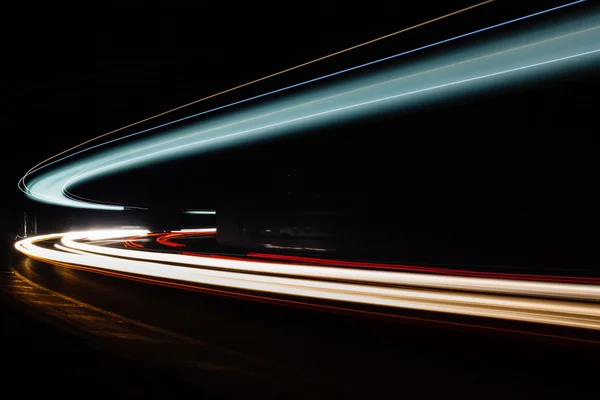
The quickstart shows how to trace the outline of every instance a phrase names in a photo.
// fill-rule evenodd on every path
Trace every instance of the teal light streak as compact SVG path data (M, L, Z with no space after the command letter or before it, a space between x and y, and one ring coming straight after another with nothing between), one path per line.
M73 207L119 210L124 207L85 202L66 197L70 187L111 173L124 171L157 162L278 136L292 134L318 126L324 126L377 114L411 109L427 103L450 100L454 97L492 90L507 84L518 85L534 79L554 79L560 74L571 72L576 67L598 65L600 49L600 28L597 24L598 15L560 23L550 28L533 30L505 39L499 39L444 55L432 56L420 61L371 74L362 78L328 86L302 95L291 95L281 100L197 122L187 127L179 127L157 137L140 139L135 143L108 150L39 175L29 185L28 195L36 200Z

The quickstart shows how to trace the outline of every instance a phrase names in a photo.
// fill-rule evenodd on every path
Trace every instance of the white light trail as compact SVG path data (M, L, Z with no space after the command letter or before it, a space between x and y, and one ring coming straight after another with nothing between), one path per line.
M40 236L21 240L15 244L16 249L29 256L43 260L94 268L99 270L200 285L211 285L231 289L363 304L529 322L600 330L600 287L595 285L450 276L442 276L431 274L361 270L320 266L304 266L285 263L258 262L239 259L226 259L104 247L94 244L90 239L121 238L140 235L140 230L79 232ZM42 241L60 239L62 244L53 249L35 245Z

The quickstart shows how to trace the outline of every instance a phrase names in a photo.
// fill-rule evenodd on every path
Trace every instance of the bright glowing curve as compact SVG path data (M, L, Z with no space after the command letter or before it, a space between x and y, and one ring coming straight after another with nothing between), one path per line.
M596 330L600 330L600 286L595 285L479 278L351 269L316 265L312 266L205 257L104 247L93 242L147 234L142 230L109 230L46 235L21 240L15 244L15 248L28 256L47 261L88 267L99 270L144 276L197 285L209 285L235 290L241 290L316 299L383 306L393 308L410 309L548 324ZM37 242L60 239L61 243L54 249L38 246Z
M210 112L215 111L262 97L306 84L349 71L345 70L304 82L237 102L177 120L155 127L119 138L117 138L86 148L57 160L49 162L66 153L99 139L128 128L198 103L254 84L321 61L356 49L418 28L493 2L494 0L487 0L482 2L429 20L400 30L359 44L295 66L234 87L202 98L117 129L98 136L66 150L39 163L29 170L19 182L19 186L26 187L25 183L25 179L28 175L53 164L81 153L104 145L156 129ZM556 10L587 1L588 0L577 0L577 1L560 6L511 21L512 22L537 15ZM351 68L350 70L356 69L372 63Z
M598 42L598 31L590 24L593 18L584 18L577 21L570 21L540 32L530 32L519 37L497 41L451 55L407 66L346 84L339 84L307 95L299 96L218 119L203 121L190 128L180 128L158 138L140 140L139 145L124 146L113 153L105 152L33 179L32 184L26 189L27 195L39 201L76 207L122 210L124 206L97 204L76 200L69 190L70 186L116 171L167 159L282 134L291 133L316 124L322 125L368 115L372 113L414 106L424 101L438 101L451 95L462 94L485 89L482 80L493 86L493 77L508 76L502 81L507 83L536 77L533 72L523 78L523 71L533 69L546 74L563 72L581 64L567 61L579 58L588 59L599 51L592 44ZM563 68L543 68L559 62ZM437 92L437 99L427 93L433 91ZM200 135L204 138L198 141L191 138ZM425 67L427 73L415 73ZM452 91L446 90L455 86L461 87ZM479 54L486 54L478 57L468 57Z
M137 162L145 160L159 157L166 153L170 153L174 151L185 151L190 147L231 138L236 136L250 134L263 130L281 127L282 126L296 123L315 118L326 116L330 114L344 112L349 110L395 99L401 97L415 95L434 90L442 89L453 86L502 75L542 66L598 53L600 49L590 51L586 52L516 68L457 81L399 94L385 97L324 111L247 130L230 133L222 136L193 142L145 154L134 158L132 154L142 152L158 146L154 145L131 152L124 156L111 158L110 161L114 161L118 158L127 158L124 160L90 170L83 171L72 177L63 184L62 193L71 198L67 188L72 185L89 177L98 175L110 170L125 168ZM171 141L160 143L162 145ZM306 103L301 106L308 105ZM186 138L193 135L183 137Z
M176 150L182 150L188 147L197 145L217 140L222 140L234 136L252 133L259 130L272 128L334 113L346 111L355 108L395 99L395 98L419 94L427 91L446 88L447 87L493 77L523 70L542 66L598 53L600 49L596 49L591 51L538 63L480 76L418 90L377 99L321 112L252 129L244 131L231 133L220 137L203 140L190 143L158 151L131 159L124 160L107 166L85 171L74 176L64 183L62 190L63 193L68 193L67 187L79 181L110 169L119 168L133 162L161 155L166 152L170 152ZM150 148L157 147L153 145L140 150L136 150L135 152L141 152ZM127 154L127 156L131 156L134 152Z

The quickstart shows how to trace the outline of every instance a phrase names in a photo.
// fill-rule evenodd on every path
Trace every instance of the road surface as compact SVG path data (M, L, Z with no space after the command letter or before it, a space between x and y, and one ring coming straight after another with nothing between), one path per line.
M589 368L598 357L598 349L594 344L598 332L593 326L586 329L468 315L444 314L421 310L402 309L319 299L276 294L268 301L248 301L257 291L235 289L236 298L198 290L182 290L174 279L160 278L161 283L170 283L172 287L150 283L141 275L116 276L115 264L112 271L60 262L53 264L21 255L12 274L3 275L3 288L29 307L33 308L50 321L68 327L108 350L172 371L206 391L232 397L247 396L251 393L274 398L315 398L381 396L392 393L426 396L455 395L470 397L552 398L581 397L594 393L594 370ZM214 248L210 235L198 235L192 243L179 233L152 236L132 235L113 240L101 239L76 241L109 249L174 255L183 252L196 253L203 246ZM594 283L553 282L559 284L582 285L591 290L586 293L593 297ZM54 252L57 239L36 244ZM368 267L354 271L389 272ZM585 304L595 310L594 299L587 299ZM524 282L506 278L502 283ZM306 263L294 263L297 267L307 268ZM262 254L261 262L270 265ZM288 300L302 300L297 305ZM543 299L556 302L565 299Z

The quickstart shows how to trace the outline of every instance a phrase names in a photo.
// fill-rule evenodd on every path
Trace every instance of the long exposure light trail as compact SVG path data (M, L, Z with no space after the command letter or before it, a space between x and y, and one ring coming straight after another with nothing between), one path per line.
M321 300L464 315L588 329L600 331L600 286L583 284L510 280L368 270L360 270L319 265L298 265L293 263L252 261L241 259L226 259L117 248L99 245L100 241L136 236L143 238L148 232L141 230L111 230L66 233L40 236L21 240L15 244L16 249L28 256L50 262L89 267L100 271L149 277L156 282L160 281L220 287L230 290L238 290ZM48 240L61 242L53 248L38 245ZM211 233L203 230L200 234Z
M118 138L86 148L57 160L58 157L92 142L107 136L187 107L222 95L266 80L339 55L421 27L456 15L493 2L496 0L487 0L443 15L379 37L332 53L265 76L233 87L199 99L157 114L98 136L63 151L37 164L28 171L18 184L26 187L24 179L28 175L38 170L70 157L106 144L127 138L156 129L210 112L211 112L273 94L342 73L347 72L347 70L339 71L335 73L307 81L243 100L190 116L122 137ZM587 1L588 0L577 0L577 1L560 6L524 17L525 18L556 10ZM367 65L355 66L351 70Z
M67 187L72 184L89 176L92 176L110 169L118 169L139 160L151 158L162 155L162 153L183 150L188 147L217 140L221 140L234 136L252 133L258 130L267 129L289 124L334 113L346 111L355 108L370 105L376 103L394 99L400 97L413 95L432 90L443 89L447 87L493 77L500 75L516 72L526 69L538 67L575 58L594 54L600 52L600 48L591 51L533 64L498 72L479 76L413 91L376 99L338 108L332 109L285 121L239 132L236 132L219 137L185 144L133 158L128 158L134 153L141 152L157 146L153 145L140 150L137 150L127 155L127 159L110 165L82 172L76 175L65 182L62 188L63 193L68 192Z
M30 169L19 182L19 188L25 191L27 187L25 180L29 175L63 160L99 147L158 129L206 114L248 102L254 100L316 82L342 74L417 52L494 29L578 4L588 0L579 0L538 12L473 31L447 39L413 49L380 59L325 75L272 91L198 113L134 133L97 144L57 159L60 156L93 141L106 136L191 105L229 92L293 70L336 55L373 43L382 39L426 25L488 3L484 2L425 22L361 44L297 66L239 86L229 89L182 106L156 115L152 117L96 137L64 151L39 163Z
M125 168L133 163L159 157L166 153L170 153L174 151L186 151L190 147L231 138L235 136L250 134L258 131L275 128L337 113L345 112L349 110L395 99L401 97L415 95L452 86L473 82L479 80L517 72L527 69L544 66L555 63L598 53L600 49L590 51L524 66L447 83L367 101L338 108L323 111L251 129L231 133L220 136L193 142L149 153L136 157L131 157L135 154L181 139L187 139L189 135L175 140L163 142L158 145L152 145L129 153L124 156L118 156L111 159L114 163L93 169L80 172L66 181L61 190L69 198L74 198L67 192L69 186L88 177L98 175L110 170ZM117 162L117 158L126 159ZM249 118L241 122L249 122ZM300 105L305 106L312 102ZM261 118L269 115L262 115ZM594 30L599 28L591 28Z
M589 15L544 28L538 28L507 38L493 40L449 54L433 56L401 67L391 67L387 70L299 95L291 95L282 100L194 123L188 127L173 128L168 132L153 138L139 139L137 143L123 146L113 151L105 151L35 177L25 190L29 196L39 201L75 207L122 210L124 206L94 203L78 200L69 191L70 187L114 172L174 158L281 135L296 133L318 125L323 126L379 113L405 109L427 102L439 101L457 96L496 88L508 84L518 84L542 77L546 79L597 63L600 39L596 15Z

